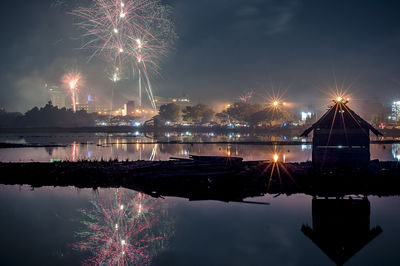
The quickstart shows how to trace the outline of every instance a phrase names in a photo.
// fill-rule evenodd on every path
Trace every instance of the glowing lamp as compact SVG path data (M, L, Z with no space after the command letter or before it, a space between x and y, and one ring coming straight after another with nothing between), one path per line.
M277 163L279 158L278 154L274 154L273 157L274 162Z

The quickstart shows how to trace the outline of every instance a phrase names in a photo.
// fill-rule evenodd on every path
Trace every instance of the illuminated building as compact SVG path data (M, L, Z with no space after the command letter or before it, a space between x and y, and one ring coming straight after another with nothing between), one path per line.
M312 115L312 113L310 112L301 112L301 121L306 121L307 119L311 119Z
M307 137L313 130L313 143L312 160L314 165L318 167L328 166L332 164L338 164L355 166L368 164L370 161L370 130L377 136L383 135L371 125L359 116L346 105L348 102L338 98L333 106L314 124L300 136Z
M83 110L87 112L88 112L89 108L89 106L86 102L86 105L85 103L81 104L83 103L80 103L76 104L76 110L79 111Z
M393 101L392 108L392 114L389 118L390 120L398 122L400 121L400 101L395 101L394 103Z
M57 86L50 86L48 90L50 98L51 101L53 106L55 106L59 108L64 108L66 107L66 103L67 93L63 90L61 89ZM46 83L46 88L48 87Z
M89 113L96 113L104 115L106 115L110 114L110 107L108 106L97 105L97 104L89 102L90 103L86 103L82 104L80 103L76 105L76 107L77 111L82 110L83 110Z
M123 113L121 113L125 116L132 116L136 114L135 109L135 102L133 101L128 101L124 106Z
M101 115L109 115L110 113L110 106L100 105L97 101L95 96L94 98L92 94L88 94L87 102L85 103L77 103L76 106L76 110L78 111L83 110L87 112L88 113L97 113Z
M101 115L108 115L110 114L110 110L111 110L109 106L97 105L96 104L95 112Z

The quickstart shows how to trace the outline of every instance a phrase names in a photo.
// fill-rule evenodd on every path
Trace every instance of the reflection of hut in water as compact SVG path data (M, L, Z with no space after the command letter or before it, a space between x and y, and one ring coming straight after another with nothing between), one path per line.
M374 228L370 229L370 203L367 198L362 199L312 199L312 210L313 228L303 225L301 231L308 237L333 261L338 265L342 265L346 262L360 250L382 232L382 229L378 226Z
M369 163L370 159L370 130L377 136L382 134L371 125L359 116L347 106L347 101L343 101L340 97L333 103L335 103L321 118L301 135L306 137L313 130L313 145L312 160L314 165L319 166L334 164L345 164L353 166L365 165Z

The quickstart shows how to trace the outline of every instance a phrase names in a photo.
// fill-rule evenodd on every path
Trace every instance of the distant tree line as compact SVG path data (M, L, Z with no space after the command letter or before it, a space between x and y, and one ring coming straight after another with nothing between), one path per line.
M218 114L210 107L203 104L199 104L192 106L182 107L174 103L167 104L160 107L159 114L154 117L155 121L162 124L168 121L171 122L178 122L183 121L196 124L199 123L204 123L215 122L223 124L232 123L241 123L248 124L252 126L258 125L259 123L270 124L274 121L294 121L300 119L296 115L280 108L276 108L268 107L258 104L240 102L236 102Z
M95 126L96 114L89 114L85 111L77 111L75 114L72 110L64 108L59 109L58 107L53 106L51 102L49 102L43 107L39 108L35 107L28 111L24 114L20 113L9 113L4 110L0 109L0 127L5 128L19 128L42 127L78 127Z

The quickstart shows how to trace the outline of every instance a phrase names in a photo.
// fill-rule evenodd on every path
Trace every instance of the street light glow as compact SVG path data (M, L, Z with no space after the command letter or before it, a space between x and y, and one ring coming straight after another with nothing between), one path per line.
M278 154L275 153L273 156L274 162L277 163L279 158Z

